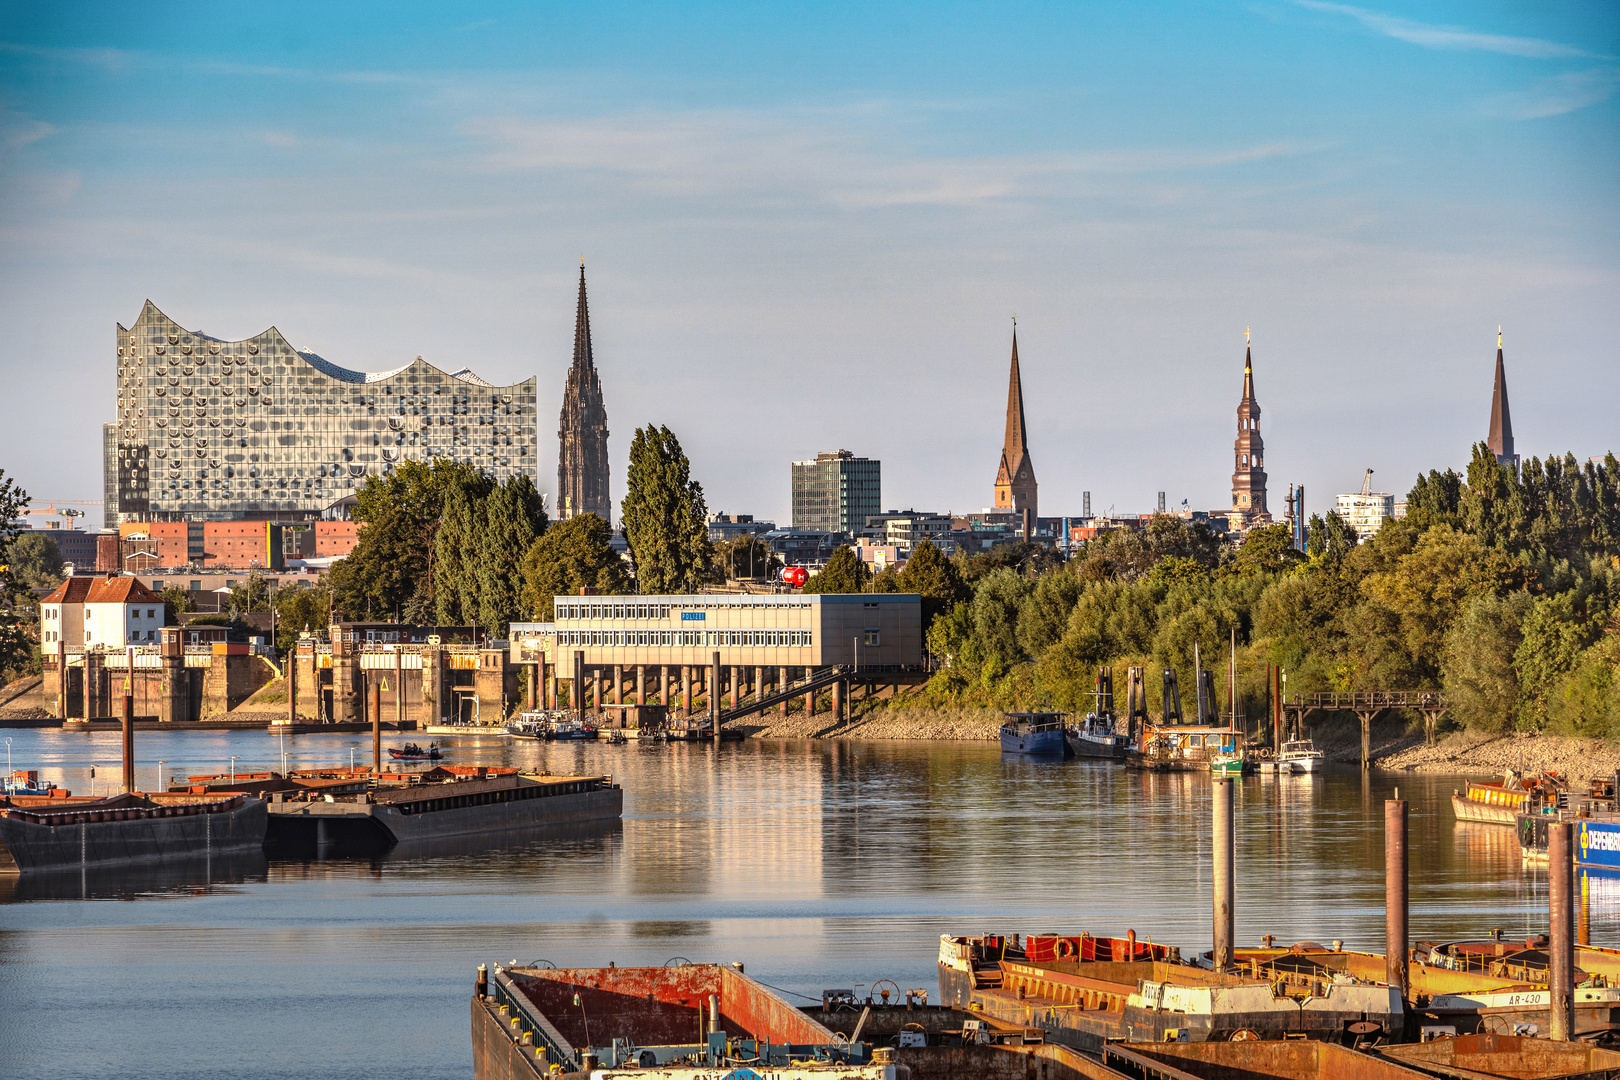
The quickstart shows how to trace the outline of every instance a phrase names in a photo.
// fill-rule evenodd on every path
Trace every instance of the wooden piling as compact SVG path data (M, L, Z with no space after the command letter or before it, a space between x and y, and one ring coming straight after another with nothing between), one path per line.
M1559 1041L1571 1041L1575 1038L1573 988L1574 958L1572 903L1573 897L1573 822L1551 824L1548 829L1549 891L1548 981L1550 996L1549 1038Z
M1386 943L1386 981L1391 987L1398 988L1404 1001L1410 997L1408 958L1409 952L1408 803L1398 798L1385 801Z

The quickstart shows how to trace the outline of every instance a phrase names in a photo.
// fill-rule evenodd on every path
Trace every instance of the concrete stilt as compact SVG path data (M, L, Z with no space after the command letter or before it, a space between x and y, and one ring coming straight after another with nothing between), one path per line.
M616 664L612 666L612 703L617 706L623 704L622 695L624 677L622 665Z
M683 715L690 715L692 707L691 665L682 665L680 671L681 705Z
M636 667L635 703L640 707L648 704L646 696L646 666L639 663Z
M710 680L708 696L708 707L711 729L718 735L721 694L721 678L720 651L713 651L710 669Z
M788 684L788 667L779 665L775 669L776 674L774 688L779 694ZM788 715L788 700L784 697L779 706L779 715L784 718Z

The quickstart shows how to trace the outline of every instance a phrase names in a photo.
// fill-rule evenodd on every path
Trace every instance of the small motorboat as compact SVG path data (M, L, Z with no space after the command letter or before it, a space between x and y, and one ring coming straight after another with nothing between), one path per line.
M550 721L546 738L557 740L590 740L598 737L598 729L590 723L570 717L560 717Z
M1209 765L1211 774L1216 777L1240 777L1244 774L1246 763L1243 757L1235 755L1221 755L1210 758Z
M425 749L413 743L408 743L402 748L390 748L388 752L392 760L400 761L437 761L443 759L443 754L435 744L431 744Z
M37 770L13 770L5 781L3 794L7 796L48 796L57 789L53 783L39 781Z
M1057 712L1005 714L1007 722L1000 727L1000 739L1002 752L1036 756L1064 757L1068 754L1065 742L1065 714Z
M1325 761L1324 752L1315 748L1311 739L1285 741L1275 760L1281 765L1286 763L1295 767L1286 771L1305 773L1313 773L1322 768Z

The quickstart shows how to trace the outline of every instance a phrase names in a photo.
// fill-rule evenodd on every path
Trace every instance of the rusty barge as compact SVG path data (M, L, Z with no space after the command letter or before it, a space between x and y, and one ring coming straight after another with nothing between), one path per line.
M556 1075L674 1080L754 1076L785 1080L909 1080L910 1071L860 1039L859 1028L847 1037L833 1032L733 966L685 963L676 966L572 969L496 966L492 980L480 965L471 1008L474 1080L531 1080Z
M1125 939L1053 935L987 935L974 937L941 935L938 964L941 1003L1000 1021L1040 1029L1048 1040L1095 1053L1108 1041L1208 1040L1293 1037L1340 1040L1352 1024L1369 1023L1386 1032L1399 1031L1405 1022L1400 992L1388 986L1324 976L1281 983L1257 974L1219 973L1182 961L1177 949Z

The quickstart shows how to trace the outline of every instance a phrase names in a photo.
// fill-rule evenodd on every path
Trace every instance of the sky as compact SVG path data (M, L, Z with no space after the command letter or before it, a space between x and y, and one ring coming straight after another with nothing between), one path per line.
M1502 328L1518 452L1592 457L1620 448L1620 5L1609 3L1335 3L1322 0L1026 4L82 4L0 4L0 466L40 501L101 498L100 425L114 416L116 324L131 324L147 298L184 326L234 340L277 326L294 344L352 369L388 370L415 356L501 384L538 377L542 492L555 490L555 416L570 361L579 259L587 263L595 353L609 416L615 501L636 427L666 424L686 448L711 510L790 521L790 462L841 447L882 461L884 508L966 512L990 506L1001 441L1014 316L1042 514L1151 510L1158 492L1198 510L1228 507L1246 328L1250 328L1273 514L1294 482L1317 512L1374 468L1374 489L1403 494L1421 470L1463 467L1487 428L1498 325Z

